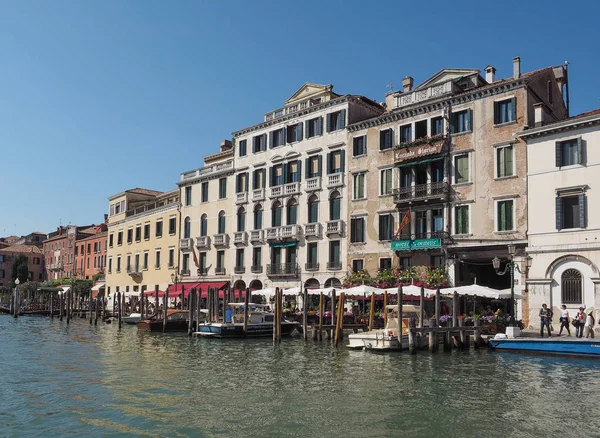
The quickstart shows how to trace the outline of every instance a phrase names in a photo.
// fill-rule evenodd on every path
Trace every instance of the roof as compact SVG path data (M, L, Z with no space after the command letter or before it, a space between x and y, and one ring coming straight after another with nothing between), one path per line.
M136 188L132 189L126 190L127 193L131 193L138 194L155 196L160 194L164 192L147 189L139 188Z
M600 108L586 112L573 116L566 120L573 119L577 119L586 117L591 116L600 115Z
M0 252L6 252L27 253L42 254L42 250L38 247L34 245L14 245L6 248L0 249Z
M556 133L578 129L589 126L595 126L600 124L600 108L572 116L566 119L557 121L520 132L517 136L524 138L542 137L547 135L551 135Z
M78 230L79 233L88 234L97 234L97 230L99 226L95 225L96 226L92 226L81 229Z
M108 235L108 231L105 231L101 232L91 236L83 238L84 239L78 239L77 243L78 242L80 242L84 241L97 239L105 237Z

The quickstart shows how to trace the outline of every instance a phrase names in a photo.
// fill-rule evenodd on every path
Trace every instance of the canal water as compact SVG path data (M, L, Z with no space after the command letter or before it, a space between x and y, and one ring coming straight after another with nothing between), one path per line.
M17 320L0 314L0 436L62 436L78 434L85 436L311 437L492 437L600 436L600 361L536 357L480 351L409 355L397 354L382 355L334 348L329 344L290 338L274 349L270 340L223 341L137 332L136 327L109 325L92 326L80 319L69 324L46 318L22 317Z

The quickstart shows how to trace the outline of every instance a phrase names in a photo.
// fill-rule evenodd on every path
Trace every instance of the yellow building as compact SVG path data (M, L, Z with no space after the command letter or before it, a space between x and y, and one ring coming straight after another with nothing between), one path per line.
M176 274L179 263L178 241L179 237L179 189L165 192L136 188L109 197L110 209L108 224L108 257L106 280L106 290L109 296L117 292L134 292L154 290L157 285L163 292L171 282L171 275Z

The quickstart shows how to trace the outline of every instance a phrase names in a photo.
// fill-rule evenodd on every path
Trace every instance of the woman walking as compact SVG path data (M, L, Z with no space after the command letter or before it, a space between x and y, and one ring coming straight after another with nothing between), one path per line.
M590 312L587 316L585 324L584 331L586 339L589 337L594 338L594 332L593 328L595 323L595 320L593 316L593 312L590 311Z
M584 311L584 307L580 307L580 308L576 315L575 321L576 333L576 337L578 338L582 338L583 336L584 327L586 319L586 316Z
M564 327L565 328L566 328L569 338L571 336L569 324L570 324L570 319L568 311L566 307L567 306L563 304L561 307L560 323L561 323L560 329L558 335L559 336L561 336Z

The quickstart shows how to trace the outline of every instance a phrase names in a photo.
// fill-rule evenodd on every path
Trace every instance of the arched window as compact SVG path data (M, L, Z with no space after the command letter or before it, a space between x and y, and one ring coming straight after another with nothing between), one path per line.
M191 236L191 221L189 217L186 217L184 221L184 238L190 238Z
M318 214L318 198L314 195L309 198L308 203L308 223L315 223L319 221Z
M237 232L241 232L245 231L246 221L246 211L244 207L240 207L238 210L237 217Z
M330 220L338 220L340 219L341 211L341 199L340 195L338 191L335 191L331 193L330 198Z
M207 236L207 226L208 228L207 220L207 216L208 215L204 214L201 216L200 227L200 236L203 237Z
M582 304L582 275L577 269L566 269L561 276L561 304Z
M272 227L276 227L281 226L282 222L282 207L280 202L278 201L277 201L273 203L272 208L272 217L271 224L272 222Z
M286 212L287 220L287 225L295 225L297 222L297 201L294 199L292 199L288 202L287 207L287 214Z
M263 225L263 211L262 206L261 204L257 204L254 209L254 230L258 230L262 229Z
M220 211L218 217L218 234L223 234L225 233L226 225L225 219L226 220L224 211Z

